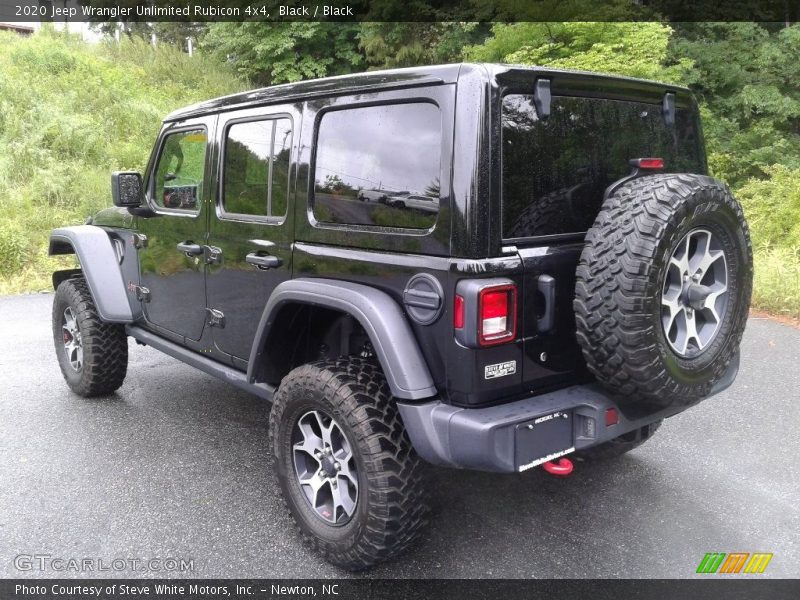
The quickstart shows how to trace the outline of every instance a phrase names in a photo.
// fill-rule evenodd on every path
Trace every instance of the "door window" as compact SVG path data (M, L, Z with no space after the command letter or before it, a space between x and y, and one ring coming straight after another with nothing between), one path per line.
M292 125L288 117L235 123L228 130L226 134L223 182L223 209L226 214L284 218L287 212Z
M153 193L153 200L158 207L191 212L199 212L199 203L202 197L202 188L204 175L207 135L203 128L193 130L185 130L169 134L165 138L155 171L155 181Z

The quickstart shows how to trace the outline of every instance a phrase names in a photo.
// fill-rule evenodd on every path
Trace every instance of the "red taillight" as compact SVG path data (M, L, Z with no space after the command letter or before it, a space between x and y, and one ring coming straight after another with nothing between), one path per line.
M618 424L619 420L619 416L618 411L614 408L607 408L605 416L605 423L607 427L612 426Z
M489 346L503 343L513 340L516 335L516 314L517 290L515 285L503 285L499 286L487 287L480 291L478 305L479 326L478 338L481 346Z
M632 161L631 162L633 165L641 169L650 170L656 170L664 168L664 162L663 158L640 158Z
M465 321L465 314L464 299L461 295L456 295L454 302L454 314L453 321L455 329L463 329Z

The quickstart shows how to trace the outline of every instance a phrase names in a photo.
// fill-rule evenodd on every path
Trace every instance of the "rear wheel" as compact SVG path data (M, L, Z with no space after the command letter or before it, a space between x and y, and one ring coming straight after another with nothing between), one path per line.
M425 524L427 511L420 461L411 445L380 368L368 359L353 358L316 362L296 368L284 378L274 400L270 421L270 445L273 451L275 471L289 509L304 539L329 562L350 570L363 569L391 557L406 548Z
M576 274L576 295L574 303L578 339L589 370L617 397L620 405L627 410L642 409L649 411L674 405L688 405L708 395L714 384L721 380L738 350L747 318L752 286L752 252L749 233L741 208L725 185L707 176L675 174L645 176L626 183L606 200L588 234Z
M57 288L53 305L52 322L54 342L57 357L64 379L74 392L86 398L111 394L121 386L126 375L128 358L127 337L123 326L101 321L85 280L81 277L64 280Z

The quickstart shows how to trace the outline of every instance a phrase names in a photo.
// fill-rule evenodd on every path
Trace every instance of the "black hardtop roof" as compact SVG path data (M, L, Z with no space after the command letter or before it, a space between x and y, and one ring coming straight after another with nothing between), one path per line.
M220 97L178 109L167 116L165 122L177 121L200 115L279 102L295 101L316 97L347 94L385 89L431 85L454 84L466 72L481 74L487 81L496 78L512 80L550 75L556 78L589 83L599 88L612 88L621 87L627 90L639 90L662 94L666 91L690 94L687 88L670 84L635 78L591 72L516 65L473 63L428 66L375 71L316 79L267 87Z

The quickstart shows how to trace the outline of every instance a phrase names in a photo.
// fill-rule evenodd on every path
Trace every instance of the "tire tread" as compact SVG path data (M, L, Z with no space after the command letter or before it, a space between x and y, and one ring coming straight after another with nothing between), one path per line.
M381 369L374 361L357 357L350 357L329 361L319 361L298 367L285 377L275 397L270 420L270 445L279 461L276 445L278 438L277 427L293 397L308 389L318 389L346 415L357 445L364 450L362 456L369 482L369 510L363 532L350 547L324 540L311 534L296 519L285 496L284 501L304 542L329 562L352 571L364 569L400 553L410 545L427 523L428 505L425 492L424 466L413 449Z

